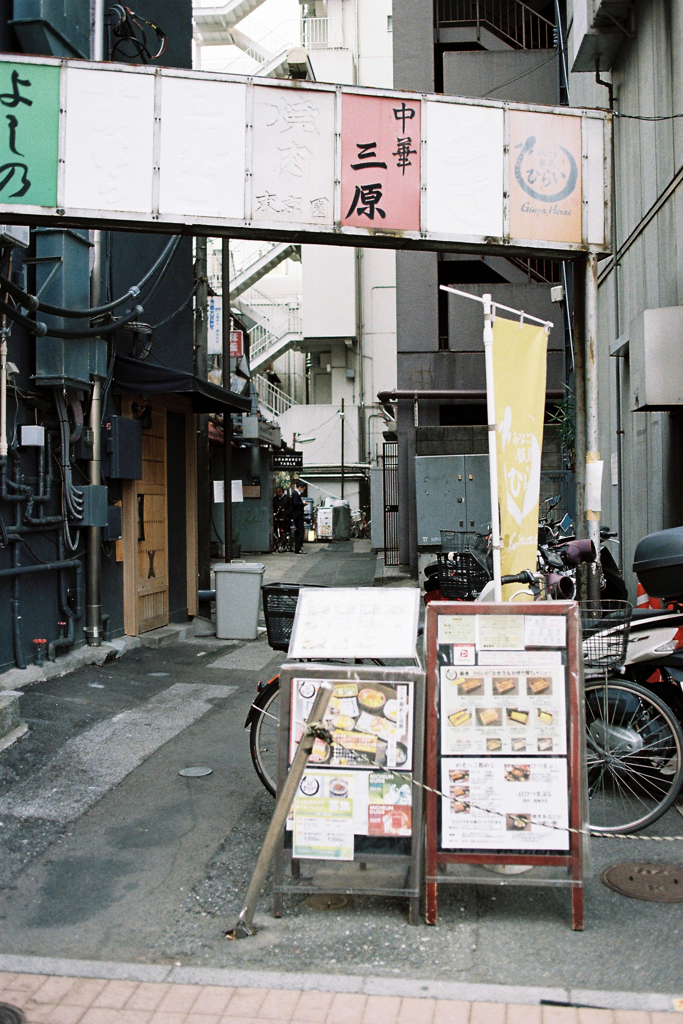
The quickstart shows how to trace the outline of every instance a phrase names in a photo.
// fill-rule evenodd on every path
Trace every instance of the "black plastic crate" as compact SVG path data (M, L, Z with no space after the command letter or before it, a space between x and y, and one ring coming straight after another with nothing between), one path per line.
M464 550L445 553L437 553L439 584L439 588L443 598L467 601L475 600L491 577L488 571L471 551Z
M262 586L263 604L267 635L269 644L274 650L288 651L299 592L299 584L274 583Z

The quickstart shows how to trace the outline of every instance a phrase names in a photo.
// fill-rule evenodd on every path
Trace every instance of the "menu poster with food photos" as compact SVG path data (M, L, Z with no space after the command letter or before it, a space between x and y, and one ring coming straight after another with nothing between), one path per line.
M567 761L563 758L446 758L441 759L442 849L547 850L569 850Z
M567 755L565 676L564 666L503 668L486 666L468 667L456 666L440 666L441 726L441 755Z
M333 736L331 744L317 738L308 764L336 768L391 769L412 770L413 686L411 682L346 681L333 681L333 691L323 723ZM305 678L293 678L291 691L290 762L293 758L320 684L320 680Z
M354 773L318 771L305 773L299 785L293 806L293 857L307 859L328 859L352 861L354 856Z

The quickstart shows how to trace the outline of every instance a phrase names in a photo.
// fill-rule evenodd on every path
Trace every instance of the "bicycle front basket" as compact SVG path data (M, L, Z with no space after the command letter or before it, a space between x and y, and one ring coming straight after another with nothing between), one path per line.
M437 553L439 584L440 592L445 599L452 599L466 601L474 601L490 578L488 571L481 564L472 552L467 550L461 551L454 550L447 553Z
M632 610L632 605L628 601L604 600L585 602L581 604L582 641L584 660L586 667L607 669L619 666L625 662Z

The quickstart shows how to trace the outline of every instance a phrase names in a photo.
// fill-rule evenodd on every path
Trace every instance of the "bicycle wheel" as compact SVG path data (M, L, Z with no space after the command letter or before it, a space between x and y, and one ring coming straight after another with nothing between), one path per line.
M683 776L683 732L680 722L664 701L644 687L619 677L602 680L587 680L586 687L587 762L590 830L596 833L624 834L639 831L659 819L673 803L680 789Z
M252 722L250 730L250 752L255 769L262 783L271 795L276 795L278 743L279 701L280 703L279 677L275 677L255 699L254 704L258 710Z

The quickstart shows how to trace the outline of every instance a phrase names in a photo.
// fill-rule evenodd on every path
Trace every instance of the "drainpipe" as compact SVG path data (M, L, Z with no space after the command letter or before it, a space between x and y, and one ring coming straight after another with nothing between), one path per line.
M598 327L598 259L596 254L589 253L585 262L586 271L585 286L586 290L585 367L586 439L586 466L600 461L598 407L599 400L598 389L597 345ZM600 597L600 576L599 563L601 510L586 507L587 534L594 544L599 559L588 566L588 600L597 601Z
M87 644L91 646L101 646L103 638L101 595L101 527L91 526L87 528L87 568L86 591L86 623L84 629ZM101 380L93 380L90 416L90 423L93 437L92 444L92 458L89 464L90 484L97 485L101 484Z
M223 454L224 482L224 556L226 562L231 562L233 557L232 478L232 421L230 408L226 406L223 416L224 449ZM224 237L222 241L222 377L223 387L230 391L230 327L231 323L229 239Z

